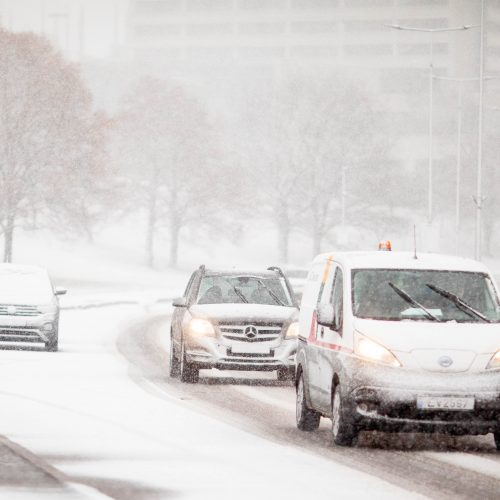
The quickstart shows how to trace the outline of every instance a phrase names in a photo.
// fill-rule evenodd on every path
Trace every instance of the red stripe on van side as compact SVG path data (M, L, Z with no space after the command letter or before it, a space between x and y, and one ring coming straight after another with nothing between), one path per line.
M336 344L333 344L321 341L316 339L314 340L308 339L308 343L322 347L332 350L341 352L345 352L351 354L354 352L352 349Z

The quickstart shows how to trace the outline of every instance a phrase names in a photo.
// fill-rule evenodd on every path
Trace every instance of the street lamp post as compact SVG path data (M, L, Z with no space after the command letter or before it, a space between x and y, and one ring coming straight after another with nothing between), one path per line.
M433 216L433 82L434 78L433 63L433 54L434 50L433 45L434 42L433 37L434 33L453 31L463 31L477 26L470 25L466 25L454 27L442 28L420 28L416 27L391 24L386 26L396 30L422 32L430 34L430 52L429 79L429 144L428 167L428 197L427 216L429 226L432 222Z

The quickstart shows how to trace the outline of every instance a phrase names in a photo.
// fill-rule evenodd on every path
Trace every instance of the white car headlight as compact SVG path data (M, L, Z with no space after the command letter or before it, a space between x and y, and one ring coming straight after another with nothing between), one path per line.
M52 304L46 304L42 305L38 305L37 308L39 312L43 314L52 313L56 313L56 306L55 306Z
M500 350L498 350L492 357L487 366L487 369L491 369L500 368Z
M287 330L285 338L288 339L296 339L298 338L299 328L299 324L298 322L294 322L289 325L289 326Z
M203 337L215 336L215 330L211 322L205 319L198 318L194 318L189 322L188 329L189 333L194 336Z
M395 367L400 367L401 364L394 354L388 349L374 341L368 338L358 334L355 335L354 350L355 354L368 360L377 362Z

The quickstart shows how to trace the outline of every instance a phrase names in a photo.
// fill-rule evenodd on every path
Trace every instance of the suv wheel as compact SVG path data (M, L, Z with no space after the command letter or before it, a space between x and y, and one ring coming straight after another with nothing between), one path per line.
M193 383L197 383L199 380L199 369L194 366L193 364L188 362L186 358L185 347L184 340L181 343L181 349L180 372L180 379L182 382Z
M294 366L289 368L279 368L277 372L277 380L280 381L291 381L295 379L295 370Z
M170 342L169 365L169 373L170 377L176 378L179 376L180 372L180 364L179 360L176 356L175 354L173 338L172 333L171 335Z
M351 418L346 413L343 402L340 383L334 387L334 391L332 399L332 433L333 441L336 445L343 446L352 446L356 441L359 432Z
M298 429L304 431L313 431L318 429L320 422L321 414L309 408L306 403L303 373L300 373L296 391L296 424Z
M49 341L45 343L45 350L49 352L57 352L58 350L58 333L56 332L50 339L49 337Z
M497 429L494 433L494 439L497 451L500 451L500 429Z

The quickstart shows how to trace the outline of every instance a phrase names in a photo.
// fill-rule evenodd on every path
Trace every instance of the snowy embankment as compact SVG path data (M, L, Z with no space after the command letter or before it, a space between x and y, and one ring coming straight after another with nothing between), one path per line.
M196 411L177 398L145 390L134 382L137 375L115 348L118 334L150 316L149 307L158 308L157 302L143 304L81 310L63 310L61 317L61 351L57 353L30 351L0 351L0 375L1 433L69 476L73 482L85 484L118 498L145 498L156 493L161 498L180 496L184 498L256 498L331 498L332 492L344 498L366 496L382 498L408 497L408 493L368 475L294 449L267 441ZM39 497L43 490L23 491L23 498ZM0 487L0 496L7 498L16 491Z

